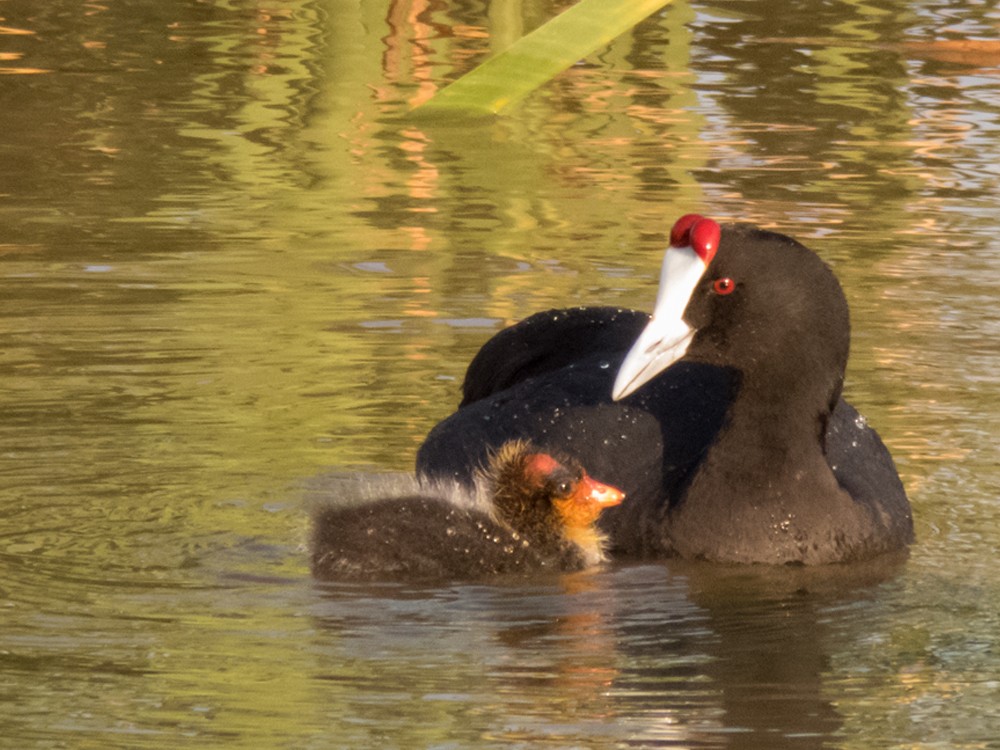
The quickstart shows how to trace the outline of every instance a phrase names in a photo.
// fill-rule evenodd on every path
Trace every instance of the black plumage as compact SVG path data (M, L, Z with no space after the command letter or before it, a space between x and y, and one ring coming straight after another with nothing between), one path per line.
M630 502L603 515L601 525L608 533L615 553L633 556L671 556L741 563L827 563L867 558L906 547L913 537L911 508L891 457L875 430L841 396L850 336L847 302L833 273L815 254L791 238L743 224L725 225L694 217L718 243L677 304L679 326L690 330L679 361L658 372L654 366L621 401L611 397L636 368L621 363L651 320L644 312L592 307L541 312L497 334L484 345L468 367L459 410L432 429L418 453L417 468L422 475L469 481L471 468L494 446L512 438L529 438L542 448L565 451L628 494ZM695 231L678 229L687 248Z

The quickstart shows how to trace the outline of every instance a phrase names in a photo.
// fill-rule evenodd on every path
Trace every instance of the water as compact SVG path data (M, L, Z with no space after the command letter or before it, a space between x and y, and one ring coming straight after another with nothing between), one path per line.
M472 126L415 121L407 107L556 11L546 3L316 2L275 7L239 1L161 4L0 3L0 449L1 746L18 747L940 747L1000 747L997 553L1000 541L998 437L1000 248L998 11L976 1L813 4L752 0L675 4L496 119ZM760 571L662 563L512 585L419 588L318 586L307 577L305 486L327 470L407 470L425 432L455 406L464 365L490 333L532 311L568 304L652 305L661 251L672 220L686 211L758 222L799 237L835 266L852 304L853 346L846 393L890 444L914 506L918 538L908 561L821 571Z

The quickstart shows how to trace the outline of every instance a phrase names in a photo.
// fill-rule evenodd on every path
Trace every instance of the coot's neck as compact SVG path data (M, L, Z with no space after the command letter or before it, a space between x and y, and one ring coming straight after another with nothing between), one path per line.
M713 463L733 481L742 482L744 490L752 492L757 488L773 487L784 479L796 476L811 470L821 471L825 467L824 438L831 408L839 396L839 378L833 383L823 384L820 380L806 376L775 377L774 373L761 373L750 371L742 374L724 425L710 451Z
M671 508L666 543L682 556L735 562L779 564L794 561L829 562L827 545L841 524L833 518L851 512L851 504L825 459L823 437L830 411L826 398L815 389L797 388L778 396L773 387L759 388L750 377L743 382L728 411L726 423L700 463L682 497Z

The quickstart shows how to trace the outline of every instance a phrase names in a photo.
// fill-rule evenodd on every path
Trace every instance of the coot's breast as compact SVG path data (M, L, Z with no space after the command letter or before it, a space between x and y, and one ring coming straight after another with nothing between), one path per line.
M611 401L610 390L621 354L588 356L565 368L548 371L467 405L432 429L417 455L417 470L423 475L471 482L474 467L484 465L490 451L512 438L529 438L543 449L568 453L578 459L591 474L625 491L626 502L602 514L599 524L609 535L615 554L650 555L665 553L658 530L669 498L677 498L695 465L707 450L723 422L736 379L732 372L709 365L681 362L668 374L625 403Z

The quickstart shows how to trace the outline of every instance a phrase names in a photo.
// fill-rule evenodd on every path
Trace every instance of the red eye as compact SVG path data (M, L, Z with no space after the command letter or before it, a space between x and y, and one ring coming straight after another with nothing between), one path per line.
M716 294L723 296L730 294L736 289L736 283L732 278L724 277L715 280L713 283L713 289Z

